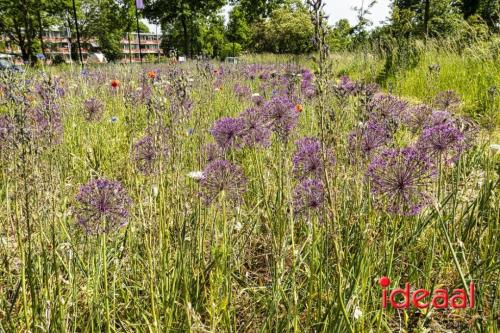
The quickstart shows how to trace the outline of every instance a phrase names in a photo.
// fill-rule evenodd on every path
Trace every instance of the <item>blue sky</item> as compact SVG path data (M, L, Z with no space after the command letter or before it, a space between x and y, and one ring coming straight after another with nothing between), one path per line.
M340 19L344 18L348 19L351 24L357 24L356 13L352 7L360 7L364 1L365 6L371 1L367 0L326 0L325 12L330 16L330 23L333 24ZM371 14L367 17L373 21L374 26L380 25L380 22L385 20L389 15L389 8L390 0L377 0L377 2L371 10ZM231 7L228 6L224 9L226 16Z

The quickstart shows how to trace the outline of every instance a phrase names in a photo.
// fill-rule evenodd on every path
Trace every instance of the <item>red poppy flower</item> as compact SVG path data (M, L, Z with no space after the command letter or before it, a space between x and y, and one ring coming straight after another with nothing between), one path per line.
M295 109L297 113L301 113L303 110L303 106L301 104L297 104L295 107Z
M111 87L115 89L119 87L120 85L120 81L115 79L111 80Z
M156 72L152 71L149 71L147 74L148 77L152 79L154 79L156 76Z

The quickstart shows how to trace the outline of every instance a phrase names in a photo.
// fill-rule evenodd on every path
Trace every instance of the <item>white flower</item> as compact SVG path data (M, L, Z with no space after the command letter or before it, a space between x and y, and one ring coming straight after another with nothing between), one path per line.
M494 153L500 153L500 144L492 144L491 146L490 144L490 148L489 146L491 152Z
M363 313L362 312L359 308L360 307L356 307L353 313L353 317L356 321L357 320L362 317Z
M187 174L188 177L196 180L200 180L204 178L203 172L201 171L192 171Z
M187 81L190 82L194 82L194 79L192 78L188 78Z
M158 191L159 193L158 187L157 185L153 185L152 188L152 193L153 197L157 197L158 195Z
M235 224L234 228L236 231L240 231L242 228L243 227L241 223L239 221Z
M258 93L254 93L253 92L252 97L258 97L261 95Z

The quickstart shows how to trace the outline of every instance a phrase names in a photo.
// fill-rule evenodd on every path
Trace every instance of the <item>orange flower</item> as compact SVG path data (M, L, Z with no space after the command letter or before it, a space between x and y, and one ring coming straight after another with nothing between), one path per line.
M119 87L120 85L120 81L115 79L111 80L111 87L115 89Z
M303 110L303 106L300 104L296 104L295 109L297 113L301 113Z
M156 76L156 72L153 71L149 71L147 74L149 78L154 79Z

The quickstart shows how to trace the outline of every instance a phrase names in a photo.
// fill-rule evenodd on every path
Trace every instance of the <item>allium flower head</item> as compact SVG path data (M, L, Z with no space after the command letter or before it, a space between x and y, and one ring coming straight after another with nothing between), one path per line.
M381 93L375 95L368 105L370 111L369 115L370 119L374 119L388 121L396 123L399 123L401 119L401 116L405 111L408 106L407 102L404 101L399 98L389 94L379 94Z
M460 105L461 101L460 97L452 90L447 90L441 92L437 94L433 101L433 105L437 108L449 111L453 111L454 110Z
M203 172L204 177L200 182L202 198L206 204L210 204L224 191L225 198L232 202L237 203L242 200L242 196L246 190L246 179L241 168L226 160L216 160L209 163L205 168Z
M340 82L338 84L336 88L342 95L353 95L357 93L358 91L358 85L347 76L346 77L345 75L340 78Z
M221 148L217 145L212 143L207 144L203 145L201 153L202 155L202 160L207 163L211 162L215 160L220 159L223 157L224 153Z
M367 175L371 183L371 189L376 198L377 206L386 208L388 212L396 215L411 216L418 214L421 210L429 204L429 196L428 192L434 172L434 169L426 156L425 156L417 149L410 147L399 149L387 149L383 151L373 159L368 168Z
M215 139L220 148L225 150L234 147L238 147L240 142L239 141L243 132L244 128L244 123L242 119L236 118L225 117L220 119L216 121L211 130L211 134Z
M99 234L112 231L127 224L129 215L129 207L132 202L126 191L119 182L102 179L91 180L91 181L85 185L81 186L79 192L76 197L76 204L74 208L78 224L89 233L94 234Z
M63 133L63 126L60 112L56 111L49 111L38 107L27 110L27 126L32 139L43 145L54 145L58 144L62 141Z
M290 101L287 96L276 95L269 101L264 105L264 111L267 121L271 128L281 139L286 140L291 132L297 124L298 120L298 114L295 109L295 104Z
M305 179L294 188L293 198L294 210L296 214L302 214L310 212L319 210L323 206L325 198L325 193L324 188L321 182L315 179Z
M103 112L104 108L104 104L102 102L95 98L91 98L84 101L85 115L86 120L89 121L97 121L101 119Z
M270 143L271 132L269 128L265 126L265 120L261 111L254 109L250 108L240 114L239 117L243 122L243 128L240 134L243 142L246 146L252 147L256 145L260 145L263 147L268 147Z
M159 146L159 142L155 142L154 137L147 135L134 144L132 151L132 159L135 165L136 169L140 172L145 175L149 175L155 172L158 164L162 155L162 150Z
M408 108L402 113L401 118L402 122L407 126L413 131L415 132L423 128L425 124L433 113L433 109L429 106L425 104L420 104Z
M361 156L363 158L368 159L379 149L387 144L391 138L391 134L383 123L371 121L366 124L359 126L350 132L348 139L349 151L350 156L354 161L357 156Z
M251 89L238 83L234 85L234 92L237 97L241 99L244 99L250 97L252 94Z
M312 178L321 178L325 167L322 154L321 144L316 138L303 138L295 142L296 147L296 151L293 157L293 169L295 177L299 179ZM326 163L330 165L335 163L335 159L332 152L328 150L327 155L327 159Z
M461 155L467 147L464 133L458 128L456 122L445 122L431 127L425 128L422 133L417 143L417 147L436 163L440 157L444 163L449 163L454 162L459 159Z

